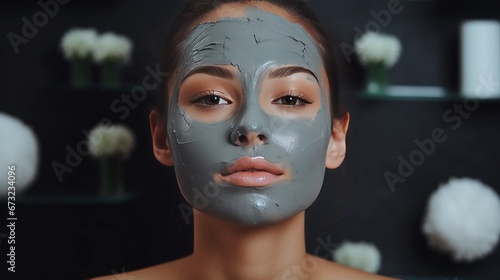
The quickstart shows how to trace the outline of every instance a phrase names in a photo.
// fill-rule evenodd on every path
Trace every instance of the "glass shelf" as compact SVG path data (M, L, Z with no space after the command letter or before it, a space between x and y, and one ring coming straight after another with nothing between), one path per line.
M386 94L375 94L362 91L357 94L357 97L362 100L385 101L416 101L461 102L467 99L473 99L471 98L465 97L456 92L446 91L443 87L421 86L389 86ZM483 103L500 103L500 98L478 98L477 100Z
M75 195L65 194L61 195L53 194L24 195L20 195L16 197L16 204L21 205L117 205L126 203L135 200L139 195L135 192L130 192L121 195L105 197L101 196L97 194L85 194Z
M86 86L81 86L81 87L68 84L60 84L56 85L52 85L47 88L50 90L54 90L64 92L70 91L75 92L130 92L133 88L140 84L122 84L115 86L105 86L98 84L94 84Z

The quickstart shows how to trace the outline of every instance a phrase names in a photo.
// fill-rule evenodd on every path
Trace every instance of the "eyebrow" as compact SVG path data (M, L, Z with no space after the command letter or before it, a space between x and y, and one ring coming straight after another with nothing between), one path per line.
M268 77L273 79L278 78L284 78L292 75L298 73L306 73L311 75L315 78L318 83L319 81L315 74L311 71L310 70L303 67L297 66L284 66L286 67L281 67L273 70L269 73Z
M225 68L217 66L201 66L191 71L185 76L183 80L185 80L191 76L195 74L199 74L200 73L209 75L226 79L233 79L235 78L233 73L229 70Z

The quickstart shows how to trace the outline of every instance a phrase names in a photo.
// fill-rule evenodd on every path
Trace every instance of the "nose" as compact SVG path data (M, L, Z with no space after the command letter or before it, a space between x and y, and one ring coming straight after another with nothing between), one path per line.
M251 147L259 145L267 144L268 140L267 136L262 133L253 131L246 131L243 129L238 129L234 134L234 136L232 136L233 142L235 145L240 146L249 146Z
M245 119L242 119L236 126L233 130L231 134L231 141L234 145L241 146L254 147L254 146L267 144L269 140L268 133L265 132L261 121Z
M258 92L248 88L248 95L243 105L235 117L230 137L233 145L244 147L254 147L267 144L270 140L269 121L268 115L263 111L259 102L258 98L252 98L258 96Z

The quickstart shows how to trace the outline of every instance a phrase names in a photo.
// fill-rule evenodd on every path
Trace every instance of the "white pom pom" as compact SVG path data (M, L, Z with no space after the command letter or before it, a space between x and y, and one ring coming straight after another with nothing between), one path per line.
M368 272L375 273L380 269L381 259L380 253L376 247L372 244L367 243L363 242L353 242L345 241L334 253L334 257L335 261L341 264L351 267L363 270Z
M31 129L19 120L6 114L0 113L0 196L6 196L9 185L8 182L8 166L15 165L15 192L17 196L24 191L32 182L36 175L38 163L38 143L35 135Z
M500 237L500 198L491 188L476 180L468 178L451 178L447 183L440 186L431 196L427 206L427 211L423 225L423 231L427 238L430 246L450 254L455 261L472 261L483 257L492 252Z

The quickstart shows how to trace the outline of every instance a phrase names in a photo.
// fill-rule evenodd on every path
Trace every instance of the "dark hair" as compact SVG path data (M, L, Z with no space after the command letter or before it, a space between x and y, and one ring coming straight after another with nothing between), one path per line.
M181 12L173 21L167 37L161 69L169 74L174 72L178 66L180 55L180 45L186 38L193 27L194 23L223 4L233 3L250 4L258 2L266 2L282 9L286 11L299 20L299 21L312 36L316 43L323 61L330 87L331 105L331 114L333 119L341 117L345 114L341 109L339 94L339 79L338 52L316 15L306 4L304 0L187 0ZM168 81L170 77L166 77L163 81L164 83L158 95L154 106L161 116L166 116Z

